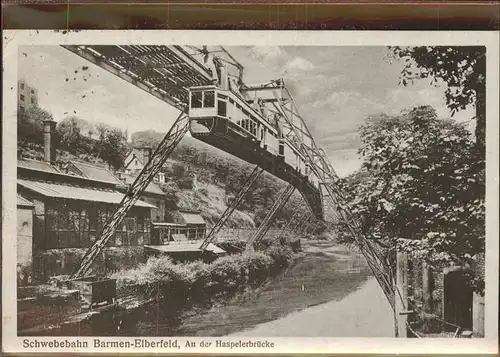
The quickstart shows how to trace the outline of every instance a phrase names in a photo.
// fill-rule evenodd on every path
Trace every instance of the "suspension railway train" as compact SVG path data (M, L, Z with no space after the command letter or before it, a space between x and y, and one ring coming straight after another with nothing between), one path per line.
M276 176L294 185L302 194L317 217L322 216L322 209L318 178L310 168L305 158L295 146L284 138L279 121L272 115L267 115L265 108L250 104L240 96L229 90L225 90L215 86L190 87L189 106L190 132L193 137L214 146L246 161L257 165Z

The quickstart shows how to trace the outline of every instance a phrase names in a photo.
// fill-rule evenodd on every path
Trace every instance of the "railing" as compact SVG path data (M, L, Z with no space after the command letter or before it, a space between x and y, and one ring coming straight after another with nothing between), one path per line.
M423 320L411 322L407 322L408 329L415 337L420 338L426 337L445 338L462 338L462 332L466 330L460 326L443 320L435 315L429 314L425 314L425 318Z
M242 240L246 241L250 239L253 235L256 232L257 228L223 228L216 234L215 241L221 241ZM264 238L269 239L276 239L280 236L281 228L270 228L266 234Z
M183 234L188 241L198 241L204 239L206 234L206 226L192 226L184 224L170 224L152 223L151 228L151 243L154 244L164 245L174 243L173 234Z

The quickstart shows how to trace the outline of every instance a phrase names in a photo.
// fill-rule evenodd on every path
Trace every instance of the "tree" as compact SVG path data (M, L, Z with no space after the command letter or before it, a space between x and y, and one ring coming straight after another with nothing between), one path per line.
M156 148L162 140L165 134L157 132L153 130L145 130L147 131L134 132L131 136L131 145L134 147L143 147L147 146L149 147Z
M82 144L83 139L81 133L80 128L77 117L72 116L66 118L58 124L56 129L60 136L60 142L61 148L65 149L74 154L76 154L81 150Z
M451 120L439 120L433 108L426 106L416 108L398 117L381 116L369 118L360 131L362 145L359 151L363 159L362 169L347 179L342 179L339 183L346 194L344 203L360 223L363 235L386 248L403 251L431 264L470 263L476 254L484 252L485 226L484 217L485 213L483 192L484 184L482 165L475 160L474 148L475 144L465 127Z
M99 134L99 139L96 144L96 148L100 158L107 162L109 164L115 169L119 169L123 167L125 155L128 150L127 139L124 132L116 128L109 127L103 124L100 124L96 127Z
M389 47L395 56L405 60L406 64L401 73L401 84L406 85L416 79L423 79L431 77L433 82L440 79L448 86L445 93L446 103L453 115L456 111L464 109L470 105L474 105L476 113L476 127L475 132L478 154L484 157L485 142L486 96L486 48L482 46L462 46L458 47L440 46L420 46L416 47Z
M43 121L48 120L53 120L52 114L46 110L36 106L27 108L24 112L18 111L18 136L20 139L24 139L23 142L33 142L39 144L43 144Z

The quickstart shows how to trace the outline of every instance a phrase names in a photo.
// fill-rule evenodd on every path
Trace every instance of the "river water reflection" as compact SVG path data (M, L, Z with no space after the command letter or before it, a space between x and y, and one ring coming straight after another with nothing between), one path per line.
M331 301L339 300L354 292L365 283L371 274L364 258L360 255L344 247L338 247L326 242L307 243L303 245L303 250L289 269L271 282L260 289L223 306L218 306L191 316L166 316L161 309L154 307L136 312L134 316L116 316L118 327L115 334L133 336L221 336L245 330L267 322L279 319L294 312Z

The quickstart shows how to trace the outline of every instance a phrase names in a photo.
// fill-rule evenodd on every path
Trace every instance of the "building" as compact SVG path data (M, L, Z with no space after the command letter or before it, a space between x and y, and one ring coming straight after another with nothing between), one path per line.
M165 221L166 210L165 195L161 188L152 181L146 188L140 196L142 200L151 204L157 207L151 210L151 222L161 222ZM117 173L118 176L123 184L126 186L118 188L123 192L135 181L137 175L132 175L124 173Z
M152 154L152 147L134 147L126 156L124 162L124 170L126 174L131 175L138 175L148 161ZM154 178L154 182L161 183L165 183L165 175L163 172L159 172Z
M476 278L484 278L484 254L478 254L470 266L460 266L432 267L419 260L407 258L407 270L406 285L409 310L416 312L416 319L425 315L428 320L428 326L424 326L424 333L436 333L436 321L443 335L447 332L453 334L459 326L462 331L471 331L475 337L484 337L484 296L474 290L471 285L471 281Z
M151 235L151 245L145 245L146 251L150 254L167 254L173 259L177 261L195 260L201 258L211 261L217 257L225 255L226 251L212 243L208 244L205 251L201 251L200 247L206 235L206 223L198 211L191 211L181 210L173 213L172 216L174 222L152 222Z
M55 121L44 121L45 161L28 160L18 159L17 189L21 199L18 204L18 215L23 218L30 214L26 212L28 205L32 204L32 234L31 253L28 235L18 226L18 262L23 264L31 260L33 273L31 277L19 276L26 281L47 281L50 276L62 274L71 274L85 252L99 236L107 218L111 215L123 198L123 192L119 189L126 186L106 169L86 164L71 162L64 169L60 169L53 165L55 155L52 137ZM151 210L157 207L142 200L138 200L106 246L119 249L114 251L119 259L122 250L126 256L128 248L139 247L150 243L150 230ZM122 259L115 263L114 267L126 267L126 260ZM110 257L102 257L101 263L109 263ZM134 251L130 255L134 258Z
M206 234L206 223L205 221L198 211L192 211L180 210L172 214L173 222L152 222L152 234L151 238L152 244L169 244L169 242L182 241L199 241L205 238Z
M28 85L26 81L22 80L18 80L18 109L20 113L22 113L32 107L38 106L38 93L37 89Z

